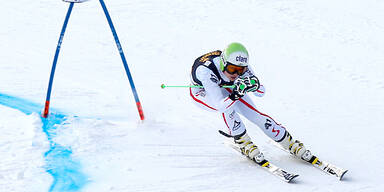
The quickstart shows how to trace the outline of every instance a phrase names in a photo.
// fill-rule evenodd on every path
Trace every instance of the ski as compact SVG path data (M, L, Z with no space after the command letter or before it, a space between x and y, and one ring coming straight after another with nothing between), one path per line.
M349 170L344 169L332 164L325 161L320 160L319 158L313 155L311 158L312 159L306 160L301 158L295 157L297 158L308 163L309 163L314 167L328 174L336 177L340 180L342 180L344 176L348 171ZM282 150L290 154L290 152L289 151L284 149L279 145L277 145L274 141L273 144Z
M255 162L257 161L251 160L260 166L265 170L272 174L273 175L286 182L289 183L294 179L300 175L290 173L275 165L271 163L267 160L262 161L264 162L259 163Z
M254 159L246 158L255 163L263 169L280 179L288 183L291 183L295 178L299 176L299 175L291 173L273 164L269 161L264 159L261 163L256 162ZM245 157L246 157L238 146L236 146L233 142L227 141L229 142L224 142L233 149L240 153ZM228 138L230 138L232 137L224 132L220 131L218 132Z
M319 160L316 156L313 156L309 161L305 161L309 163L310 163L315 167L328 174L329 175L335 176L340 180L342 180L345 173L347 173L348 170L344 169L329 163L328 162Z

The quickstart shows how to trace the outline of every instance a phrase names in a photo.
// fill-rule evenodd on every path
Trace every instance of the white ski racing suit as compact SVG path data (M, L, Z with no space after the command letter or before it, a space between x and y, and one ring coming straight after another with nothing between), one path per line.
M283 140L286 131L284 127L277 123L269 116L257 110L249 95L244 96L238 100L234 101L228 97L232 91L230 88L222 88L221 85L231 85L234 83L229 81L229 80L220 69L220 57L221 51L214 51L197 58L192 68L191 79L193 85L201 85L205 88L190 88L190 95L196 105L205 110L219 112L227 128L227 133L233 136L242 134L246 129L246 128L239 115L239 114L246 118L258 126L268 136L273 140L278 142ZM260 97L264 96L265 89L262 84L257 91L250 93ZM252 70L249 66L248 69L243 75L238 77L239 78L254 75Z

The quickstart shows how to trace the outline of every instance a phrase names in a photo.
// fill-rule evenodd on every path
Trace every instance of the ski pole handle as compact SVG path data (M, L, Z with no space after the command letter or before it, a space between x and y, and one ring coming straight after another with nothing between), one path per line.
M204 88L203 86L197 85L169 85L161 84L161 88L163 89L167 87L172 88ZM235 86L233 85L225 85L220 87L224 88L232 88Z

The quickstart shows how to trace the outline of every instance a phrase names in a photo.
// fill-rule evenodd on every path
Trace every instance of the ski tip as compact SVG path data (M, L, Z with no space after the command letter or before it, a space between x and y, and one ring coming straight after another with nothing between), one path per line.
M347 170L345 170L341 175L339 179L341 181L346 173L349 171Z
M294 180L294 179L298 177L300 175L295 175L293 176L286 182L291 183L295 183Z

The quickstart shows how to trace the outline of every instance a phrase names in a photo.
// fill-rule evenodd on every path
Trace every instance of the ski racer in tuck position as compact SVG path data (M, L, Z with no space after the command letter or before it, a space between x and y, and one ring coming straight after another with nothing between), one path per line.
M222 51L219 50L211 52L197 58L192 67L191 78L193 85L203 86L203 88L196 87L190 88L190 95L196 105L206 110L219 112L227 128L227 132L219 132L228 137L233 137L235 145L239 147L242 153L249 158L257 163L262 163L264 160L264 155L252 141L250 137L246 132L246 128L240 117L240 114L255 124L269 137L276 142L283 148L295 156L310 163L314 163L317 159L300 141L293 139L289 132L281 125L269 116L258 111L255 105L247 94L253 94L259 97L263 96L265 92L264 86L260 84L258 79L249 65L249 57L248 52L242 44L238 43L231 43ZM226 85L233 85L233 88L222 88Z

